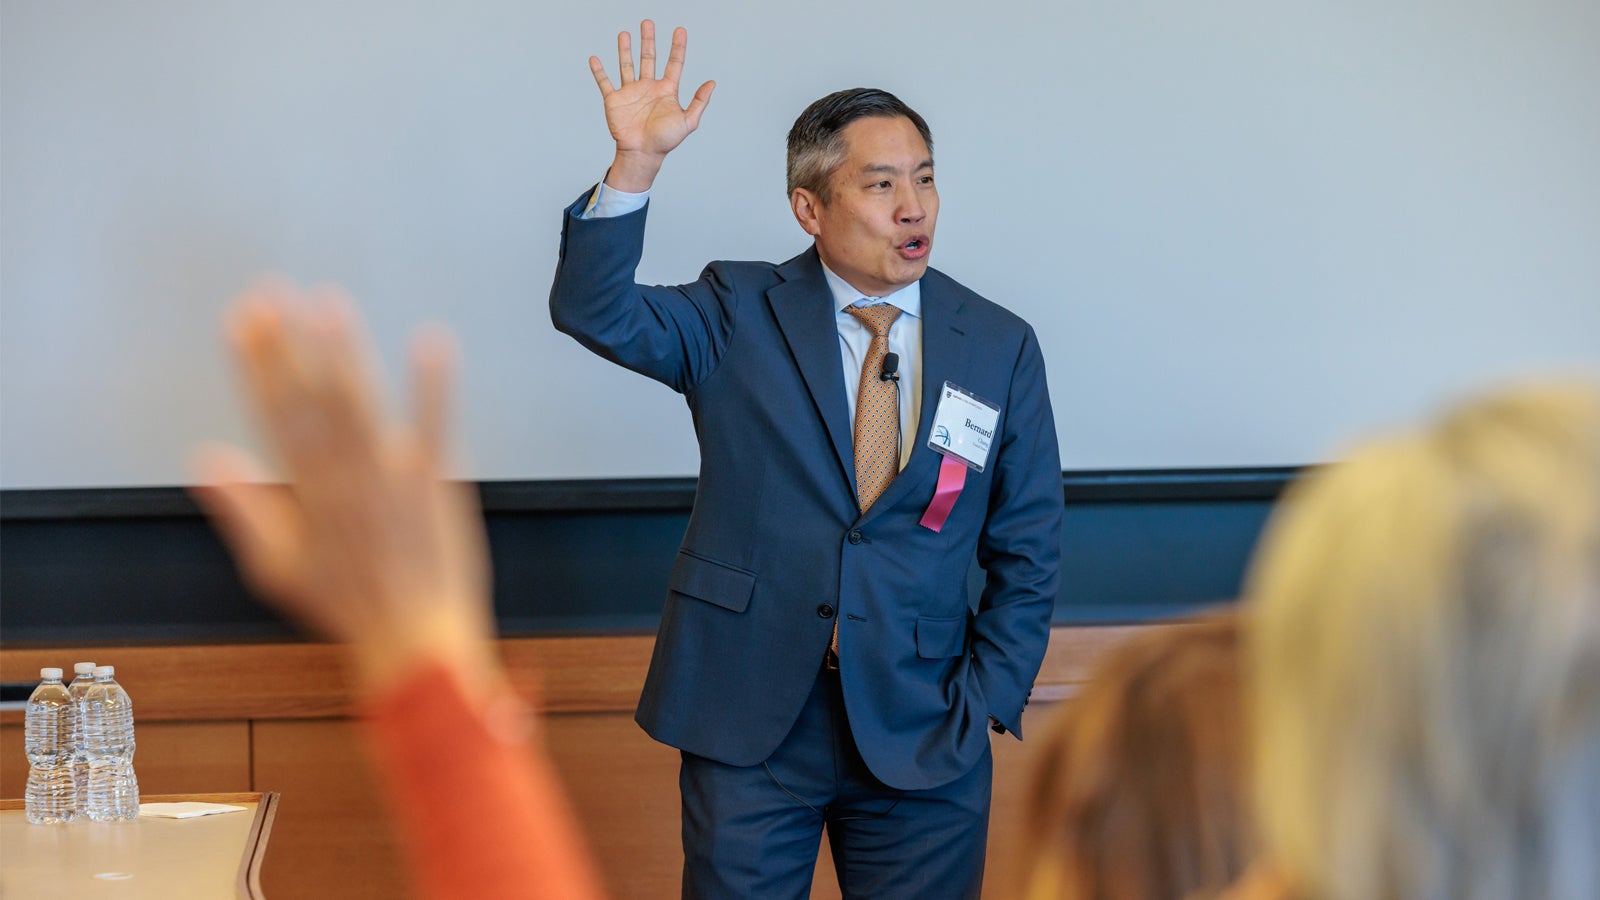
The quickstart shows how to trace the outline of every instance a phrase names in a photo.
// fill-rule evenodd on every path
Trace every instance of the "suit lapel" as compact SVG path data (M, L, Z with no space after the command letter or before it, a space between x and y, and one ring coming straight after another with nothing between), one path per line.
M933 416L938 404L942 387L946 380L960 381L962 372L966 371L970 345L965 331L964 303L939 272L930 270L921 283L922 317L921 404L913 449L906 466L861 519L865 523L908 497L930 492L937 477L941 456L927 447Z
M767 299L828 434L842 472L854 498L854 465L852 428L848 415L835 310L817 253L814 248L781 265L776 272L786 280L767 291Z

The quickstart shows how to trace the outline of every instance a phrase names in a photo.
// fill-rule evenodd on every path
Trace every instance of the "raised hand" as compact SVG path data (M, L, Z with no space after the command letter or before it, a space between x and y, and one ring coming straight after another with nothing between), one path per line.
M486 542L472 487L444 480L445 419L452 362L449 340L437 333L419 338L414 350L415 411L410 422L392 420L384 413L372 364L352 307L333 291L300 292L282 283L250 290L236 305L227 322L227 340L239 365L260 432L283 465L287 486L265 484L264 467L239 448L209 447L197 456L197 499L216 524L249 586L274 606L323 634L351 645L362 686L380 687L408 667L432 658L450 665L469 679L488 677L495 669L489 649L492 634Z
M635 73L630 34L625 31L618 34L620 88L612 83L597 55L589 57L589 66L603 97L608 127L616 143L616 157L605 182L622 191L637 192L648 190L666 155L696 129L716 84L708 80L697 89L688 107L679 105L680 79L685 57L687 33L682 26L674 30L669 57L662 77L656 78L656 48L654 23L647 19L641 22L639 67Z

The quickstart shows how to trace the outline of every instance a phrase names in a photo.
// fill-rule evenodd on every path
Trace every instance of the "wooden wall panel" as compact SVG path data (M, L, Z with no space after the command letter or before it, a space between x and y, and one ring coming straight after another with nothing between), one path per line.
M25 756L24 743L24 730L21 724L14 725L0 725L0 798L15 799L24 797L24 790L28 773L28 763Z
M139 722L332 718L348 716L354 709L343 649L331 644L309 643L212 644L165 646L0 648L0 681L36 682L39 668L82 658L105 660L117 666L117 678L135 699ZM497 643L510 679L550 712L631 712L639 696L654 640L650 634L508 638ZM1080 681L1102 652L1139 631L1164 625L1055 627L1033 696L1038 703L1062 698ZM0 710L0 723L21 724L21 709Z
M347 900L383 900L406 896L406 873L384 799L363 750L355 723L347 720L286 720L255 723L254 783L258 790L281 792L270 845L262 869L263 893L274 900L292 900L337 897Z
M138 703L140 749L136 761L144 792L278 791L283 795L262 875L264 890L275 900L335 896L355 899L405 897L405 869L385 805L349 715L353 707L341 649L322 643L158 647L0 649L0 678L26 681L42 666L80 657L112 660ZM544 709L545 739L614 898L677 897L682 863L676 751L653 742L631 720L654 640L648 635L617 635L502 639L499 650L513 682ZM1056 628L1024 722L1024 732L1037 737L1059 700L1070 696L1102 653L1148 626ZM986 894L1004 882L1037 742L994 737L995 781ZM0 796L21 797L26 775L20 710L0 712ZM813 898L829 900L839 897L825 840L820 849Z
M1032 773L1040 761L1039 740L1060 704L1034 701L1024 712L1022 729L1028 740L1019 741L1009 736L994 736L991 740L994 757L995 775L983 895L993 897L1015 897L1013 854L1022 825L1022 812L1029 800Z
M165 646L0 648L0 681L37 682L39 668L79 659L93 659L117 666L117 678L135 700L139 722L221 719L297 719L346 717L353 712L352 689L343 649L331 643L204 644ZM654 640L651 635L609 635L501 639L497 644L511 680L550 711L631 711L639 696ZM22 723L22 709L0 710L0 723Z
M142 794L211 793L245 792L250 790L250 727L248 722L140 722L136 721L136 749L134 763ZM19 798L24 796L28 766L24 751L22 725L0 725L0 797Z
M675 897L679 895L682 859L678 786L679 752L652 740L635 723L631 712L551 715L544 719L545 742L595 855L611 898Z
M249 722L161 722L136 724L137 749L134 760L142 794L227 793L251 791Z

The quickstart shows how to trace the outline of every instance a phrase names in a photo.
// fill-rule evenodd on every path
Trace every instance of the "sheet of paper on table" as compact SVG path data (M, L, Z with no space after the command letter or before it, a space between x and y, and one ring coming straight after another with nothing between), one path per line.
M209 815L245 811L247 807L225 804L189 801L191 802L173 802L141 803L139 813L140 817L171 818L181 819Z

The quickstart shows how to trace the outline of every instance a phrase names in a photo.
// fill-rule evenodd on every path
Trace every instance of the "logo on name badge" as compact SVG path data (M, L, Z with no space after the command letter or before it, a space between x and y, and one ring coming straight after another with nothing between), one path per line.
M940 425L935 430L935 438L941 442L946 447L950 446L951 442L951 434L946 426Z

